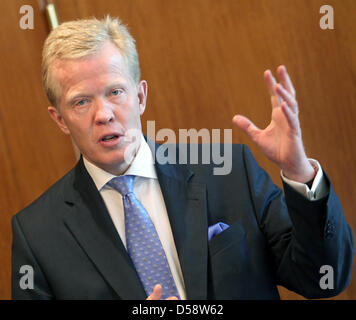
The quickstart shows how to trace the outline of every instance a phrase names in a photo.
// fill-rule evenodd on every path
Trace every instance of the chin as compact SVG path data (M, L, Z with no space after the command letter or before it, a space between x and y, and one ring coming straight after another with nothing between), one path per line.
M86 158L96 165L102 169L111 173L116 172L113 174L119 175L116 173L126 171L133 159L136 152L135 146L129 145L127 146L123 146L120 148L108 150L95 150L92 155Z
M122 174L122 170L126 171L133 159L133 156L127 157L125 157L125 154L122 150L121 152L108 156L110 157L105 157L105 159L101 159L101 161L98 161L103 169L111 173L115 172L115 175L118 175L118 172Z

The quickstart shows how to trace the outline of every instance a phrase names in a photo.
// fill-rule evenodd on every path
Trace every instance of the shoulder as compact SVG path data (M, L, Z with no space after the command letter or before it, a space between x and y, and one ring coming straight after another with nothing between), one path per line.
M246 174L247 165L248 166L257 164L251 152L247 146L243 144L223 144L217 143L215 144L209 144L189 145L183 146L181 145L177 146L179 154L179 159L183 159L186 158L187 164L197 175L208 176L226 180L233 178L234 179Z
M16 214L14 216L17 220L32 224L38 220L45 221L51 217L51 219L62 212L61 209L63 207L66 200L66 195L67 195L74 191L74 177L75 167L66 174L43 193L39 197Z

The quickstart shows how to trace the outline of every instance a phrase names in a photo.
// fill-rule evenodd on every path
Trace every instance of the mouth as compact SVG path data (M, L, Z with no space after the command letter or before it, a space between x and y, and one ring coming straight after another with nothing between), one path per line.
M111 133L113 134L107 134L100 137L99 142L101 145L110 147L116 145L120 139L121 135L116 133Z
M110 141L114 140L118 138L118 135L112 134L114 135L108 135L101 138L101 141L106 142L106 141Z

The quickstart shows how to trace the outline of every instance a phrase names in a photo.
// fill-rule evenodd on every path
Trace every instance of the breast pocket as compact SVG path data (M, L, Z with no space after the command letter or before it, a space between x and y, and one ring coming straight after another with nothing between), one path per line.
M234 245L236 243L244 247L245 243L245 238L246 236L245 231L240 221L238 221L225 230L211 239L209 242L209 252L211 257L221 252L221 251L228 250L230 246Z
M230 299L239 297L244 281L248 281L248 275L246 241L246 234L241 222L236 222L227 229L220 233L209 242L209 270L211 285L211 295L216 299Z

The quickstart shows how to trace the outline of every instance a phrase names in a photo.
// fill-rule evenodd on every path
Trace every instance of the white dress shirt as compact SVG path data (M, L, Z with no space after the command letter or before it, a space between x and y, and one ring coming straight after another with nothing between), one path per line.
M153 156L149 147L142 134L141 136L141 145L133 161L125 175L132 175L136 176L134 183L134 192L136 196L145 208L149 215L155 227L160 239L177 288L181 299L185 301L186 295L184 281L179 260L165 204L155 169ZM99 168L91 163L83 157L84 164L87 170L94 182L102 197L118 233L125 247L126 247L124 212L122 197L119 192L106 185L115 176ZM319 163L315 160L309 159L313 166L317 168L317 173L311 189L305 184L300 183L287 179L281 171L281 176L283 180L301 194L311 201L319 199L329 192Z
M326 195L330 191L328 186L321 167L318 161L314 159L308 159L309 161L316 170L316 175L314 178L312 185L310 189L307 184L302 183L294 181L289 179L284 176L281 170L281 176L284 182L290 185L296 191L304 196L311 201L315 201L320 199Z
M151 151L143 136L141 136L141 145L132 163L124 175L132 175L136 176L134 183L134 192L137 198L142 204L148 213L155 227L164 249L171 272L181 299L185 301L186 297L184 282L180 264L165 204L157 176ZM124 218L124 211L121 193L105 185L115 176L99 168L91 163L83 157L84 164L87 170L94 182L102 197L118 233L125 247L126 247L125 227Z

